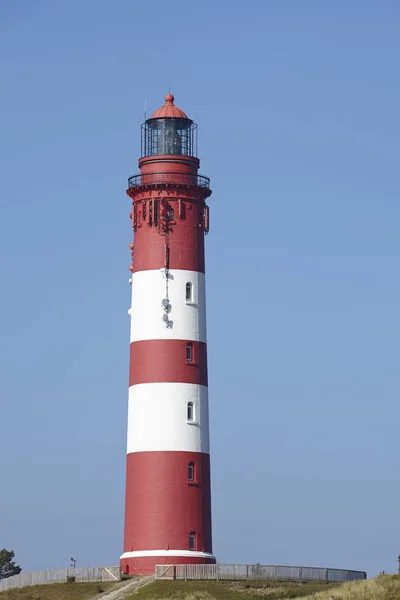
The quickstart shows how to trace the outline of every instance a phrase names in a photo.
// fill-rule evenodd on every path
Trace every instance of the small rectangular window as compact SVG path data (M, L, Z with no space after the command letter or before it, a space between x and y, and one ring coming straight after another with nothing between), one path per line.
M192 483L195 479L195 467L194 462L189 462L188 465L188 481L192 481Z
M191 282L187 282L186 285L186 301L191 303L193 294L192 295L193 287Z
M189 539L189 549L190 551L194 551L196 547L196 536L195 532L190 532Z
M187 407L187 421L194 421L194 407L193 402L188 402Z
M193 345L190 341L186 346L186 361L191 362L193 361Z

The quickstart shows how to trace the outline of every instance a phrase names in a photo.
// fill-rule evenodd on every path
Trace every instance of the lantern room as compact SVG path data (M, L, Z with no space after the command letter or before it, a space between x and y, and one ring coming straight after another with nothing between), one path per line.
M190 119L186 115L181 109L174 105L174 95L168 94L165 98L165 105L160 108L148 119L142 124L141 147L141 157L157 156L164 155L172 155L197 157L197 125Z

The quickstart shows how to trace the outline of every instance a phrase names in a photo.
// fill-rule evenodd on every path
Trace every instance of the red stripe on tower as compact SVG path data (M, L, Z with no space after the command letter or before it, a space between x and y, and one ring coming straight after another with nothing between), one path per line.
M173 103L174 97L169 93L165 98L166 104L142 124L142 152L139 161L140 173L130 178L127 193L132 199L132 223L135 241L130 246L132 253L131 353L130 360L126 492L124 551L121 557L121 569L128 573L152 573L156 564L215 563L212 551L206 323L204 237L209 225L209 210L205 199L210 196L209 179L198 174L199 162L197 155L197 126Z
M207 345L203 342L175 339L177 340L144 340L131 343L130 352L130 372L129 385L156 382L176 382L197 384L207 386L208 382L207 373Z

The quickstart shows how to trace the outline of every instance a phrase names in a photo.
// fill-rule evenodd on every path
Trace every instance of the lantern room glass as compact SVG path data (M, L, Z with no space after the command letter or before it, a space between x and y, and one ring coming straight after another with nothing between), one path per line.
M189 119L168 117L162 118L148 119L142 126L142 149L141 157L164 155L179 155L197 157L197 125Z

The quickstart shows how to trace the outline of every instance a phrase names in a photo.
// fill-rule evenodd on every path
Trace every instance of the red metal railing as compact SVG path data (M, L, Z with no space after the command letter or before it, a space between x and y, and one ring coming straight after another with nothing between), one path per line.
M128 184L129 188L132 188L149 185L167 184L178 185L192 186L208 188L210 187L210 180L208 177L201 175L195 175L187 173L155 172L156 173L136 174L128 179Z

